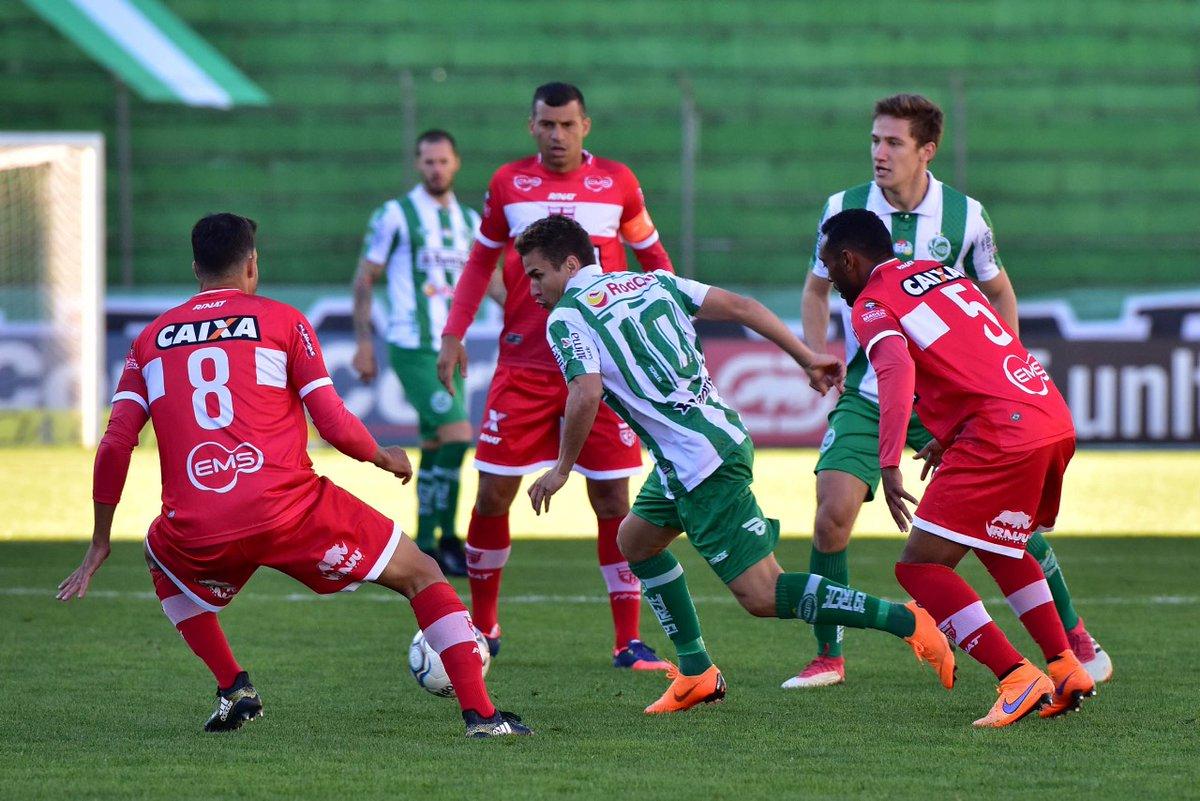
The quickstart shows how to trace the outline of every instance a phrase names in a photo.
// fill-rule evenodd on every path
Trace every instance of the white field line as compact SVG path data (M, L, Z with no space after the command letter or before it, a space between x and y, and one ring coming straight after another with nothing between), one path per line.
M1172 606L1200 604L1200 596L1188 595L1152 595L1148 596L1119 596L1073 597L1074 602L1084 605L1105 605ZM537 605L601 604L609 601L606 595L526 595L502 596L503 603ZM238 598L239 603L254 602L282 602L286 603L326 601L335 597L345 597L345 594L319 595L312 593L291 593L281 594L252 592ZM86 598L109 600L130 599L156 601L158 597L152 592L93 590L88 592ZM55 590L48 587L0 587L0 596L33 597L43 596L50 601L54 598ZM400 595L391 593L370 592L354 596L361 600L390 603L404 600ZM698 604L732 604L737 602L731 595L702 595L693 597ZM982 599L988 605L1002 605L1006 602L1001 596Z

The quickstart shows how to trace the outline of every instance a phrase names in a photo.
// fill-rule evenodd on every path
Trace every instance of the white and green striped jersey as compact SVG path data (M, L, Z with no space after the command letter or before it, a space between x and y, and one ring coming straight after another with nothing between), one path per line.
M448 206L442 206L421 184L404 196L387 201L373 213L365 236L361 258L385 267L390 313L385 339L400 348L437 350L455 286L479 228L480 216L472 209L461 205L451 193Z
M703 302L710 286L661 271L643 274L627 272L604 273L597 265L583 267L568 283L563 297L550 314L546 336L567 382L583 373L599 373L604 384L604 400L640 437L653 456L666 491L671 495L691 491L721 465L725 457L749 437L738 414L722 402L705 366L705 360L691 319Z
M912 212L902 212L891 205L874 181L833 194L827 201L818 226L818 242L812 257L811 268L814 275L829 281L828 271L818 257L820 224L845 209L865 208L879 216L891 231L895 256L903 260L934 260L960 270L976 281L987 281L999 275L1003 267L995 243L991 221L981 203L946 185L927 172L930 184L922 202ZM847 371L845 393L856 392L878 405L877 377L854 335L850 322L851 307L845 305L842 310L843 327L845 332Z

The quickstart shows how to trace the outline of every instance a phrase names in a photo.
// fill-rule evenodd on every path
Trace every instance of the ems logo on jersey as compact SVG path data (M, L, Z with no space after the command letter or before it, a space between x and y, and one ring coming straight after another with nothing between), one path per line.
M913 256L914 252L914 247L912 243L906 240L897 240L893 246L895 257L902 258L909 258Z
M591 191L598 193L611 188L614 182L610 176L587 176L584 181L585 187Z
M244 442L235 447L232 451L219 443L207 441L194 446L187 459L187 469L189 480L198 489L222 494L231 491L236 485L240 474L257 472L263 465L263 453L252 444Z
M1037 396L1045 396L1048 392L1049 376L1038 360L1031 353L1025 361L1015 354L1009 354L1006 358L1003 365L1005 374L1009 381L1025 393Z
M538 177L525 175L516 175L513 179L513 183L516 188L521 191L526 192L541 185L542 179Z
M949 257L952 249L950 241L942 234L938 234L931 239L928 244L928 252L933 260L943 261Z
M178 323L169 323L161 328L156 337L156 344L161 349L167 349L179 346L233 339L260 341L259 328L255 316L230 316L216 319Z
M602 290L594 290L585 294L585 300L588 305L597 308L601 308L608 304L608 296L606 292Z

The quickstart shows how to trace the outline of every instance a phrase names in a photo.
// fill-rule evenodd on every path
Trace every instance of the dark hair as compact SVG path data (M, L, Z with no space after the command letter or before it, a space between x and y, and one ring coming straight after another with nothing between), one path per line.
M582 266L595 263L595 248L587 231L576 221L561 215L552 215L536 221L526 228L515 241L515 249L523 257L535 250L540 250L544 257L556 268L561 266L570 255L576 256Z
M231 213L215 213L201 218L194 226L191 233L193 257L197 270L203 278L220 278L242 263L254 252L257 224L251 219Z
M889 116L909 121L911 132L918 146L931 142L939 145L943 132L944 114L938 105L924 96L916 94L898 94L877 100L874 109L874 117Z
M825 238L823 247L826 251L835 252L843 250L850 250L861 254L879 263L893 258L894 254L891 236L885 224L875 213L865 209L848 209L832 216L821 225L820 233Z
M442 129L428 129L417 137L414 147L415 154L419 155L422 144L427 143L448 142L456 156L458 152L456 140L449 132Z
M579 88L569 83L557 82L550 82L537 87L534 93L531 105L531 113L536 113L536 106L539 101L544 102L547 106L556 107L564 106L573 101L578 101L582 114L586 115L586 106L583 95Z

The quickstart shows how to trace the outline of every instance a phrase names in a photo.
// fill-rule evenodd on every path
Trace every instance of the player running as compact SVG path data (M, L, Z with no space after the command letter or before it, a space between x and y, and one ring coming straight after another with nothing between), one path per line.
M1046 372L963 272L935 261L895 259L892 239L884 223L870 210L842 211L823 222L818 256L850 308L853 330L876 372L880 415L878 454L886 503L901 530L912 530L895 574L901 585L939 621L939 626L967 653L993 671L1000 683L999 697L988 714L974 722L979 727L1006 727L1039 707L1044 718L1078 709L1082 698L1095 694L1095 682L1072 650L1042 569L1026 547L1035 531L1052 529L1059 509L1063 475L1075 449L1074 427L1068 407ZM968 551L973 551L999 585L1012 609L1040 647L1049 665L1049 677L1020 655L986 612L978 595L953 569ZM923 453L934 476L913 514L904 501L919 502L904 490L899 465L916 395L916 411L935 439Z
M164 613L217 680L218 706L203 728L209 732L231 731L262 715L262 701L232 653L216 617L261 565L276 568L323 595L352 589L369 580L407 596L428 642L439 654L455 687L469 738L532 733L516 716L496 710L488 696L470 616L432 558L421 553L394 522L314 471L307 455L306 409L321 436L345 455L372 463L408 482L413 470L400 447L380 448L360 421L347 410L332 385L315 333L303 315L292 307L255 295L259 277L253 220L227 213L203 217L192 230L193 267L201 292L155 319L133 342L114 397L112 416L96 454L94 476L95 523L92 542L80 567L59 585L58 599L83 598L93 575L108 556L111 525L140 429L151 419L157 439L162 473L162 513L150 524L145 555Z
M436 367L437 351L455 285L479 227L479 214L459 203L453 191L454 179L461 165L454 136L437 128L421 133L416 142L416 167L422 181L404 196L387 201L375 211L370 220L354 284L354 323L358 347L351 363L363 382L370 383L378 373L371 320L374 282L386 273L391 313L385 337L388 342L391 365L404 389L405 397L418 413L421 455L417 478L418 518L415 544L424 552L436 558L446 575L466 576L465 554L455 529L462 462L472 438L461 377L457 377L453 396L438 383Z
M779 536L779 521L765 517L752 492L753 444L736 411L725 405L709 377L691 317L744 324L784 350L808 373L811 385L821 393L841 384L845 367L837 358L812 352L772 313L751 299L666 273L604 273L596 263L587 233L574 221L555 215L532 224L517 241L535 301L551 311L547 336L569 388L558 461L529 488L534 511L549 510L551 496L564 485L593 425L602 397L640 436L654 455L657 470L645 483L620 530L619 544L664 630L676 648L680 666L667 671L672 685L645 713L677 712L724 697L726 682L705 649L697 615L680 565L666 547L683 531L744 608L753 615L883 630L905 639L918 656L933 665L945 687L954 685L954 659L948 643L929 615L915 604L892 604L816 574L784 573L772 555Z
M938 181L928 170L940 142L944 115L935 103L919 95L901 95L884 98L875 103L871 140L874 181L833 194L826 203L821 223L843 209L865 208L877 214L890 229L894 256L903 260L933 260L972 277L1002 319L1016 332L1018 325L1016 297L996 249L990 220L981 203ZM879 430L878 399L875 372L854 336L847 307L842 310L848 368L845 389L832 412L815 469L817 502L809 569L845 583L849 580L847 548L856 517L863 503L872 500L881 478L877 454ZM1027 550L1041 562L1073 649L1097 681L1107 680L1113 671L1110 659L1090 635L1076 612L1053 550L1039 532L1030 539ZM786 688L809 688L841 683L846 678L840 628L819 625L813 629L818 642L817 656L782 686ZM826 351L830 312L830 276L815 251L804 288L802 314L806 343L819 352ZM908 428L907 444L919 452L931 442L931 435L914 415Z
M671 271L671 263L648 213L636 177L625 164L596 157L582 148L591 124L580 89L565 83L548 83L534 91L529 128L539 150L535 156L504 165L491 177L481 228L456 290L438 360L438 376L450 391L456 367L465 376L467 362L462 340L474 317L501 254L506 294L497 368L489 390L474 463L479 473L478 491L466 539L473 617L496 654L500 645L498 606L502 570L510 555L509 511L524 475L552 465L556 457L567 392L545 341L546 313L533 302L513 240L528 224L554 213L574 218L590 233L599 263L608 271L625 270L624 242L630 244L643 269ZM599 563L608 591L614 627L613 667L664 671L669 665L639 639L640 586L616 544L618 526L629 510L628 477L641 472L641 453L635 432L604 406L574 468L586 477L589 500L597 517Z

